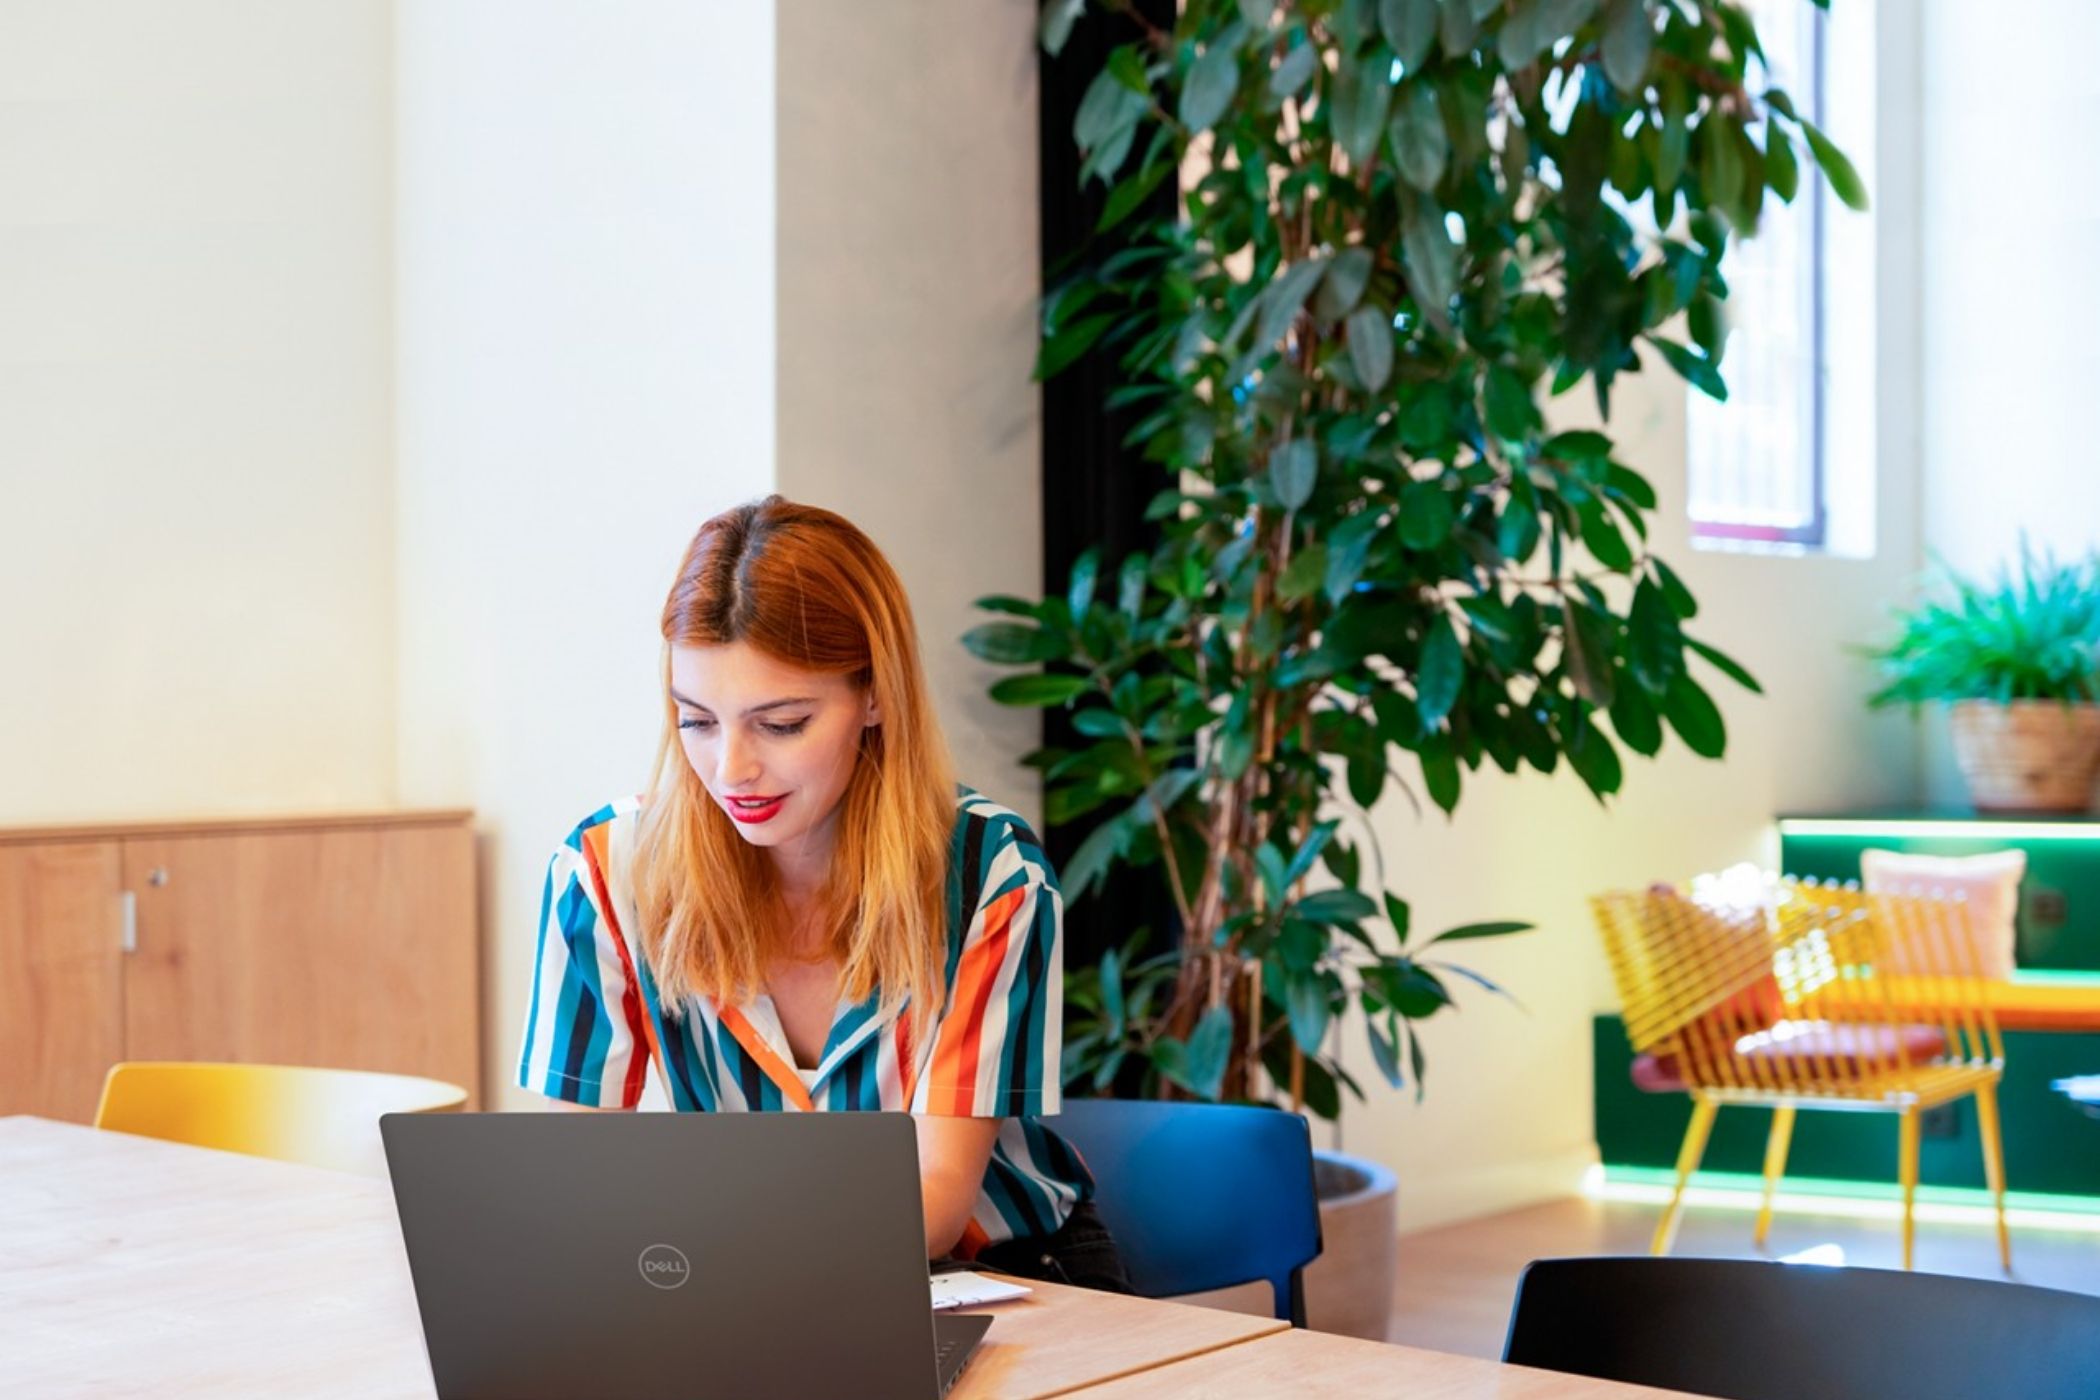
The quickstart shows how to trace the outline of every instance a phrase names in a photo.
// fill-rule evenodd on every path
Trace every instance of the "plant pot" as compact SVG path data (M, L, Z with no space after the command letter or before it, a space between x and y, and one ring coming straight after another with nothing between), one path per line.
M1973 700L1951 706L1950 732L1957 761L1977 810L2004 812L2083 812L2089 809L2096 771L2100 771L2100 705L2025 699L2004 704Z
M1322 1254L1304 1272L1308 1325L1316 1330L1380 1341L1387 1339L1397 1276L1397 1186L1393 1172L1375 1162L1335 1152L1315 1151L1315 1176L1324 1248Z

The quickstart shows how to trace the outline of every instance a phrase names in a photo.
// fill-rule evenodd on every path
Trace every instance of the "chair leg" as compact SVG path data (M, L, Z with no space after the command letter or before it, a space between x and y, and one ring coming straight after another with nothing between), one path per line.
M1993 1195L2002 1268L2009 1274L2012 1268L2009 1234L2006 1215L2003 1150L1995 1084L1984 1084L1976 1090L1979 1132L1983 1147L1986 1182Z
M1775 1108L1770 1127L1764 1165L1762 1202L1754 1233L1754 1242L1760 1249L1767 1243L1771 1221L1774 1195L1787 1159L1796 1111L1795 1107L1788 1105Z
M1689 1178L1701 1161L1719 1105L1717 1101L1695 1094L1693 1098L1693 1111L1680 1151L1674 1190L1653 1238L1651 1255L1666 1255L1672 1246L1681 1210L1682 1200Z
M1903 1270L1913 1269L1915 1222L1915 1199L1919 1173L1920 1117L1918 1108L1914 1105L1902 1110L1899 1138L1899 1172L1903 1203L1901 1233Z

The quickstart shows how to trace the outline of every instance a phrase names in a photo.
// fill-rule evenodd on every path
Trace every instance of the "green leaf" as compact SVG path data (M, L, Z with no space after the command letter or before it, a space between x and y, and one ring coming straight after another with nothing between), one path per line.
M1121 853L1125 830L1117 820L1112 819L1102 823L1091 832L1058 873L1063 901L1075 904L1098 883L1110 865Z
M1059 374L1095 344L1116 318L1111 313L1096 313L1061 327L1042 344L1032 376L1036 381L1045 381Z
M1868 194L1856 170L1846 156L1812 123L1802 119L1799 124L1814 157L1837 197L1850 208L1865 212L1869 207Z
M1325 579L1327 570L1327 551L1325 545L1315 542L1296 553L1277 581L1277 597L1284 602L1294 602L1310 596L1319 591Z
M1489 429L1499 437L1509 441L1523 441L1541 420L1530 390L1522 378L1506 366L1496 363L1490 365L1485 378L1484 395Z
M1324 925L1362 920L1377 915L1378 907L1369 897L1354 889L1339 888L1319 891L1292 905L1292 912L1298 917Z
M1117 949L1111 948L1102 955L1099 965L1099 981L1102 1005L1102 1017L1108 1039L1120 1040L1125 1030L1125 1002L1120 954Z
M1519 921L1488 921L1457 926L1440 933L1429 940L1429 944L1502 936L1532 931L1535 926L1531 923Z
M1391 315L1376 305L1365 305L1349 315L1346 324L1346 340L1351 366L1367 393L1376 394L1386 385L1392 372L1394 356L1394 337Z
M1664 738L1659 717L1652 703L1637 685L1618 685L1615 691L1608 713L1614 730L1622 742L1636 753L1650 758L1660 751Z
M1392 97L1391 77L1392 55L1381 43L1361 56L1344 56L1331 84L1327 100L1331 105L1327 123L1336 143L1344 150L1352 166L1361 167L1370 157L1380 141Z
M1395 165L1408 183L1425 192L1433 190L1444 174L1451 147L1434 89L1426 80L1404 82L1387 129Z
M1257 30L1265 30L1274 11L1274 0L1238 0L1238 8L1244 22L1251 28Z
M1237 47L1231 43L1214 41L1192 65L1180 97L1178 119L1192 133L1201 133L1211 127L1228 111L1236 91L1239 77Z
M1409 201L1402 239L1406 275L1425 316L1444 333L1451 333L1450 305L1457 288L1457 250L1450 237L1441 208L1425 197Z
M1410 74L1421 65L1436 37L1438 20L1436 0L1381 0L1379 7L1380 29L1406 73Z
M1351 592L1363 573L1372 542L1382 526L1382 516L1378 510L1367 510L1344 520L1330 531L1327 548L1327 571L1323 582L1324 590L1330 602L1338 603Z
M1433 802L1447 814L1453 811L1459 798L1461 781L1456 758L1447 740L1441 735L1433 741L1423 743L1420 753L1425 789Z
M1315 298L1315 312L1326 323L1338 322L1356 308L1361 299L1373 267L1373 256L1368 248L1353 246L1338 251L1328 261Z
M988 692L993 701L1006 705L1043 707L1062 704L1088 691L1092 683L1085 677L1049 674L1032 674L1007 677L995 683Z
M1544 455L1575 461L1588 461L1608 457L1614 445L1610 438L1599 432L1588 430L1576 430L1556 434L1544 442L1541 449Z
M1040 14L1039 37L1041 47L1054 57L1060 53L1068 39L1075 22L1084 11L1086 0L1045 0Z
M1290 886L1307 873L1331 840L1340 824L1334 820L1326 820L1315 825L1300 844L1284 873L1284 886Z
M1682 345L1651 334L1645 338L1661 352L1668 363L1688 382L1717 401L1726 402L1727 390L1716 367L1712 361Z
M1106 739L1123 739L1127 738L1126 721L1111 709L1095 707L1078 711L1072 717L1072 724L1076 732L1088 737Z
M1408 940L1411 922L1411 910L1407 903L1391 893L1384 893L1383 900L1386 913L1398 941L1403 944Z
M1662 706L1664 716L1689 747L1703 758L1719 758L1725 750L1726 734L1723 718L1709 695L1688 676L1680 674L1671 684Z
M1654 29L1645 0L1611 0L1605 20L1602 48L1603 65L1608 79L1622 93L1637 100L1642 90L1654 40Z
M1576 726L1566 750L1570 765L1585 784L1600 799L1617 791L1623 782L1623 767L1615 748L1595 720L1586 715Z
M1654 570L1656 579L1673 613L1681 620L1689 620L1697 615L1698 608L1695 598L1673 569L1659 558L1651 558L1650 562Z
M1762 688L1751 673L1727 655L1707 644L1687 638L1686 645L1738 684L1755 694L1763 694Z
M1647 579L1637 585L1627 619L1629 667L1640 686L1657 697L1666 694L1670 683L1681 670L1683 640L1676 618L1660 588Z
M993 622L981 625L965 633L960 640L965 648L980 659L997 664L1025 664L1046 659L1045 642L1045 635L1041 629L1016 623Z
M1309 1054L1318 1054L1331 1020L1331 992L1324 975L1314 974L1290 978L1286 984L1286 1008L1293 1038L1301 1050Z
M1584 545L1598 562L1614 572L1625 572L1632 567L1634 557L1630 546L1602 503L1592 497L1579 509L1579 522Z
M1136 175L1117 184L1104 203L1103 211L1095 227L1095 232L1103 232L1118 225L1140 207L1174 168L1172 161L1163 159L1147 165Z
M1255 864L1262 883L1267 892L1272 905L1281 906L1287 899L1290 882L1287 876L1287 865L1284 858L1272 842L1265 842L1255 851Z
M1408 483L1400 492L1399 532L1402 542L1412 549L1427 550L1444 543L1456 523L1456 512L1448 494L1439 482L1432 480L1416 480Z
M1450 56L1468 56L1478 36L1479 20L1473 13L1470 0L1439 0L1439 36L1443 52Z
M1269 90L1274 97L1283 98L1292 96L1301 90L1319 68L1320 51L1313 43L1301 41L1289 51L1270 76Z
M1261 295L1254 349L1257 354L1268 354L1288 330L1324 271L1325 263L1321 258L1311 258L1293 265L1270 282Z
M1204 1013L1188 1040L1186 1061L1187 1075L1182 1084L1203 1098L1213 1100L1219 1096L1231 1045L1233 1017L1228 1007L1214 1006Z
M1798 165L1791 141L1778 127L1776 122L1768 120L1766 124L1765 171L1767 185L1782 201L1791 203L1798 190Z
M1405 1080L1398 1062L1398 1049L1374 1020L1367 1020L1367 1030L1375 1064L1390 1086L1397 1089L1404 1086Z
M1092 604L1100 559L1099 549L1090 548L1082 552L1074 563L1070 572L1067 599L1072 616L1075 620L1081 618Z
M1419 671L1416 676L1416 702L1425 730L1439 727L1455 706L1464 679L1464 657L1463 648L1448 613L1440 613L1430 627L1422 649Z
M1297 438L1272 451L1269 461L1269 482L1280 504L1287 510L1298 510L1310 499L1317 479L1318 459L1316 446L1310 438Z

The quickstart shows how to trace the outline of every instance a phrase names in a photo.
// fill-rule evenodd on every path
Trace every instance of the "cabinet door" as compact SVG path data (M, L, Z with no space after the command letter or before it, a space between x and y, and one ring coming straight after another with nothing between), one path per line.
M104 1075L124 1055L124 921L117 842L0 845L0 1114L30 1114L84 1123L92 1121Z
M461 825L308 829L131 839L123 842L123 877L138 899L138 950L131 960L126 997L126 1045L130 1058L224 1060L380 1070L442 1077L478 1093L478 984L471 831Z

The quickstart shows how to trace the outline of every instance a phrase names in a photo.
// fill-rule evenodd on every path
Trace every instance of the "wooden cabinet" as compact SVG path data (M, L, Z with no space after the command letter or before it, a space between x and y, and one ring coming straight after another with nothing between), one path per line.
M108 1066L121 1059L190 1059L322 1065L421 1074L461 1084L480 1100L480 1019L474 845L468 812L429 812L356 817L145 824L0 831L0 1111L89 1122Z

